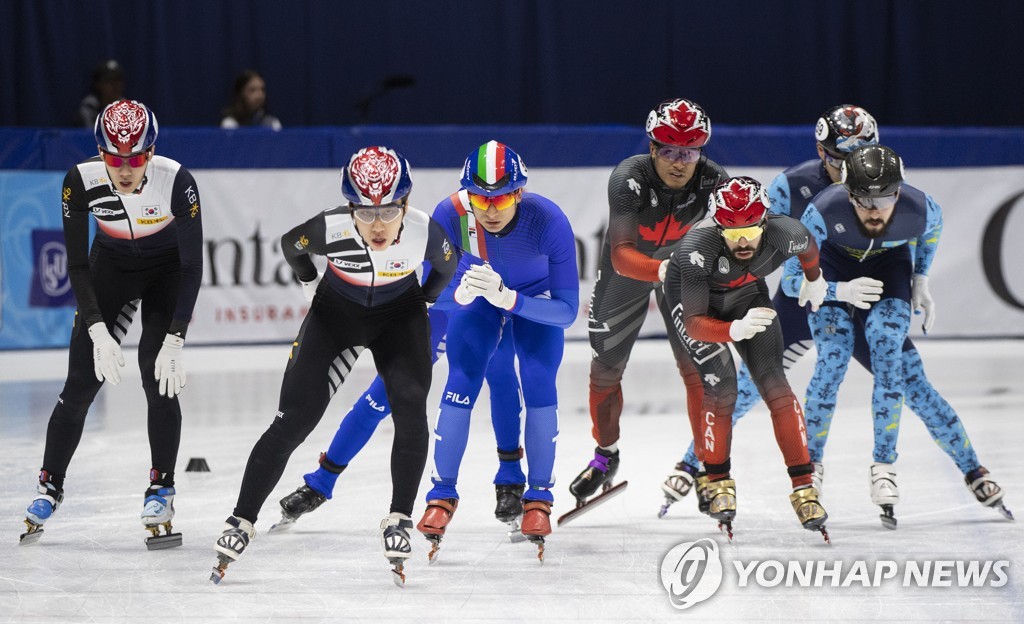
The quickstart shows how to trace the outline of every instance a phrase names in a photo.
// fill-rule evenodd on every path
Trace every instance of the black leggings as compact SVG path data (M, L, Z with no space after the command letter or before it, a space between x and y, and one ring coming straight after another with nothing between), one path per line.
M171 322L178 295L180 268L177 252L154 258L133 258L98 252L94 249L91 268L93 287L104 322L111 334L120 344L141 304L142 332L138 349L138 359L148 407L148 430L152 467L159 472L168 474L167 485L171 485L180 441L181 413L177 397L170 399L160 394L154 374L155 361ZM68 377L49 421L42 469L48 472L57 485L61 487L68 467L81 439L87 412L102 384L94 374L93 343L80 315L76 313L70 344Z
M252 450L245 471L234 515L255 523L260 509L280 479L290 456L319 423L334 393L343 382L363 347L372 351L377 370L383 380L392 409L395 432L391 460L393 495L390 511L411 515L427 457L429 436L426 413L426 402L431 382L431 364L428 315L418 288L380 307L368 308L345 299L325 288L320 289L296 339L283 379L277 417Z

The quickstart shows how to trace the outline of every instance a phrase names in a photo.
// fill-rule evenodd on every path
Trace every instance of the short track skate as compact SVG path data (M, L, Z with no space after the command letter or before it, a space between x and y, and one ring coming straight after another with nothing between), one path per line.
M44 531L43 525L34 523L26 518L24 521L27 528L26 532L20 535L19 544L23 546L34 544L41 538Z
M524 501L524 511L522 533L527 539L538 546L538 559L542 565L544 561L545 537L551 534L550 516L551 510L551 502L537 500Z
M438 560L441 543L447 526L450 522L458 505L458 499L453 498L433 499L428 502L426 511L417 528L431 544L431 549L428 553L428 565L433 565Z
M577 503L575 508L559 517L556 525L561 526L573 520L583 514L590 511L614 497L622 493L628 485L628 481L624 481L613 486L610 482L603 483L602 493L588 500L577 498Z
M151 537L146 538L145 542L149 551L162 550L182 546L182 534L173 532L171 522L168 521L164 523L151 525L146 525L145 528L151 533ZM164 531L162 535L160 531L162 527Z
M658 513L658 518L664 518L672 504L683 500L693 487L698 470L684 462L679 462L668 476L661 486L663 492L665 496L665 501Z

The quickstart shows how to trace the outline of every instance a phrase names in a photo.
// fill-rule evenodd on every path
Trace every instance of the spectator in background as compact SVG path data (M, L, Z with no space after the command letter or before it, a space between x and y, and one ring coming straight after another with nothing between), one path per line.
M224 112L224 116L220 124L221 128L236 128L246 126L268 127L276 131L281 129L281 123L277 118L266 113L266 84L261 75L255 71L247 69L242 71L235 79L233 89L233 100L231 104Z
M100 112L108 105L123 98L124 84L124 72L119 62L113 59L109 59L100 63L93 69L91 83L91 91L81 100L76 121L76 125L92 129Z

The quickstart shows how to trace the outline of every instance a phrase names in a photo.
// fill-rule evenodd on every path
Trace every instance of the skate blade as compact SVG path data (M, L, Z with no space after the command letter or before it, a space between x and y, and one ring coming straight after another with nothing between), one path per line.
M523 536L527 539L538 546L538 554L537 552L538 560L542 566L544 562L545 546L545 536L535 535L530 535L528 536Z
M182 533L171 533L164 535L146 538L147 549L151 551L156 550L162 550L182 546Z
M527 540L526 536L522 534L521 529L520 516L514 519L505 523L508 527L507 536L511 543L520 543Z
M588 501L578 503L576 508L559 517L556 525L561 526L571 521L580 515L589 511L623 492L628 485L628 481L624 481L605 490L600 494Z
M439 557L440 549L440 539L435 540L427 538L431 543L431 549L428 553L428 565L434 565L437 561Z
M1016 521L1011 511L1004 504L1000 504L995 507L996 511L1002 515L1009 520Z
M660 519L665 517L670 507L677 501L673 499L666 496L666 501L660 508L657 517Z
M215 585L219 585L223 579L227 568L231 561L222 555L218 553L218 563L213 568L209 580Z
M821 533L823 537L825 542L831 546L831 542L830 537L825 527L821 526L816 529Z
M279 522L275 523L268 529L267 533L283 532L289 530L295 523L298 518L294 519L286 517L282 517Z
M883 514L878 515L884 528L891 530L897 530L897 519L895 518L892 505L882 505Z
M30 545L36 543L41 537L44 531L41 527L40 529L34 531L30 531L20 535L19 541L19 545Z
M729 521L720 521L718 524L718 529L726 533L729 541L733 543L733 537L732 524L731 520Z
M404 568L403 564L395 564L391 571L392 580L397 587L405 589L406 578L404 572Z

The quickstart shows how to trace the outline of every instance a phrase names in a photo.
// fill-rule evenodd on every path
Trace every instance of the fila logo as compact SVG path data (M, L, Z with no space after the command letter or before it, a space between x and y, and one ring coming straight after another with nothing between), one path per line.
M468 396L464 396L454 392L449 391L445 393L445 400L449 402L453 403L457 405L470 405L470 399Z
M372 409L378 412L382 413L386 411L386 407L384 405L380 405L374 401L370 394L366 394L364 398L366 399Z

